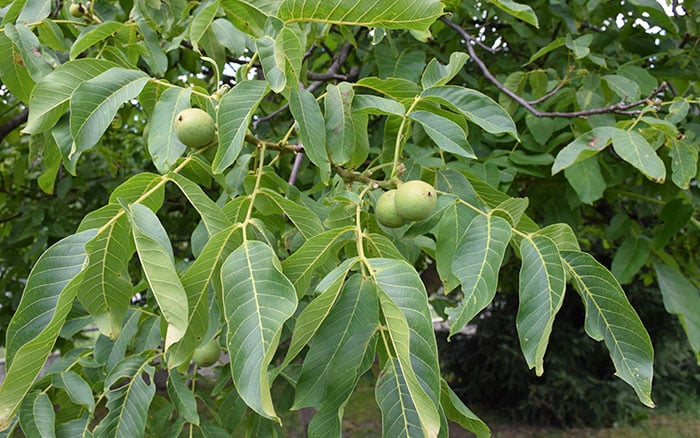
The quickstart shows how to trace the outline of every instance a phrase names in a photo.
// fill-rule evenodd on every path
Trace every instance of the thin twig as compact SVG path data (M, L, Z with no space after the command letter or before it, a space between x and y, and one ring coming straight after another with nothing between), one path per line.
M538 117L583 118L589 116L598 114L611 113L627 115L637 115L641 113L641 110L629 110L638 106L647 104L657 95L667 88L668 84L664 81L645 98L631 103L625 103L624 100L615 104L604 107L590 109L570 112L546 112L537 110L532 104L508 88L495 77L474 50L473 44L476 40L473 36L469 35L463 28L445 17L441 17L441 20L448 26L455 30L464 38L468 52L471 58L480 68L484 76L498 88L502 92L529 111L534 115Z
M295 157L293 165L290 176L288 182L290 185L294 185L303 160L304 155L302 151L295 156Z
M28 117L28 109L24 108L21 112L11 118L1 125L0 126L0 142L11 132L18 127L27 121Z

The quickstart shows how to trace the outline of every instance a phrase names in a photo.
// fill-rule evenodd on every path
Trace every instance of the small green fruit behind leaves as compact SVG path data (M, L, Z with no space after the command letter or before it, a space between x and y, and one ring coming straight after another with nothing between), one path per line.
M72 16L77 18L82 17L86 14L86 10L84 5L81 3L74 3L69 6L69 14Z
M375 209L376 218L379 223L389 228L396 228L405 224L405 220L400 216L396 209L395 201L395 197L397 190L393 189L386 192L381 195L376 204Z
M211 339L206 343L195 348L192 358L196 365L200 367L207 367L211 366L216 363L220 356L220 349L218 343L215 339Z
M427 219L431 214L437 203L437 194L433 186L421 180L411 180L402 184L397 188L394 200L396 212L405 220L417 221Z
M174 127L176 135L183 144L192 148L200 148L206 146L215 141L216 137L216 125L212 117L206 112L197 108L191 108L183 110L176 115Z

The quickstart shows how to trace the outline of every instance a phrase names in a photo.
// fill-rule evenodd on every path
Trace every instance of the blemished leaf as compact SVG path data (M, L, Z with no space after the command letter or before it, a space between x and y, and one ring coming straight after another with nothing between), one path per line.
M499 270L512 232L510 226L506 220L497 216L488 216L478 215L472 221L466 232L465 238L458 244L452 266L452 271L461 283L464 297L457 307L445 310L449 317L450 337L457 332L492 301L495 296Z
M379 296L381 308L388 328L388 334L394 349L398 363L398 371L406 381L407 391L416 407L420 421L420 426L428 435L437 433L440 424L438 409L440 389L437 347L425 288L417 272L406 261L386 258L372 258L368 260L372 275L380 290Z
M448 65L442 65L437 59L433 58L428 64L421 77L421 84L424 89L427 89L431 87L445 85L459 73L470 56L463 52L454 52L450 54Z
M101 333L113 339L119 335L122 323L130 303L131 293L131 283L128 268L129 262L134 252L134 246L128 219L122 216L101 227L97 235L85 246L89 259L80 289L77 296L80 301L93 317Z
M21 55L21 59L13 62L21 62L27 67L27 71L34 81L39 81L46 75L52 71L52 67L49 64L41 55L41 45L35 34L26 26L22 24L15 25L8 23L5 27L5 35L12 40Z
M151 357L129 356L116 365L105 378L104 385L107 401L106 406L109 411L93 431L94 437L135 437L144 435L150 404L155 394L156 388L153 378L154 372L153 366L149 365ZM114 385L118 382L126 382L122 384Z
M430 138L444 151L467 158L476 158L476 157L467 139L466 133L459 125L448 119L428 111L414 111L409 114L410 118L420 123L423 128Z
M105 131L110 125L118 109L124 102L137 96L150 78L146 74L138 70L129 70L121 68L112 68L97 76L78 85L71 96L70 103L70 120L71 134L75 142L72 154L81 153L91 148L98 142Z
M487 425L467 407L449 386L447 382L441 378L441 405L448 419L458 424L464 428L476 434L477 438L487 438L491 436L491 432Z
M22 400L30 388L52 350L61 328L73 304L86 258L85 246L95 235L95 230L89 230L66 237L49 248L37 261L29 275L20 303L7 329L5 348L6 366L6 376L0 388L0 431L8 427Z
M612 137L615 128L611 127L598 127L580 136L559 151L552 166L552 175L556 174L561 171L575 164L593 156L608 146Z
M601 198L607 186L603 178L600 167L595 157L577 163L565 169L564 174L567 180L578 196L583 203L591 204Z
M0 63L0 78L2 82L13 95L22 102L29 103L32 91L36 84L30 75L25 65L21 61L21 55L16 45L4 33L0 33L0 56L6 60L12 60L12 62L4 62Z
M329 150L330 155L333 162L341 165L347 163L350 159L354 150L355 142L355 130L353 125L352 112L352 103L354 95L352 85L346 82L342 82L337 85L329 84L326 89L326 94L324 98L324 115L326 126L326 141L330 145Z
M247 241L226 258L221 268L221 282L223 289L223 308L227 329L227 345L231 360L230 365L237 392L250 408L265 418L277 419L270 392L270 383L267 369L275 353L283 325L295 312L297 305L297 297L293 285L281 271L277 257L271 248L259 241Z
M167 391L170 398L174 403L180 416L189 423L198 425L201 420L197 411L197 403L194 394L193 389L187 387L183 381L181 375L175 371L168 374L167 387Z
M175 88L166 89L160 96L156 104L149 123L148 144L148 149L154 164L160 173L164 173L171 169L176 161L185 151L187 147L178 139L174 129L175 119L178 113L190 107L191 88Z
M56 436L55 431L55 414L53 405L48 395L44 392L37 391L30 394L24 399L20 408L20 422L23 433L27 436L46 438L53 438Z
M175 367L189 359L196 346L200 344L206 334L209 324L209 291L213 282L220 277L220 267L223 262L242 242L242 228L238 223L210 237L203 249L189 268L182 276L182 284L187 294L188 310L188 317L187 330L183 338L172 346L168 360L169 367Z
M651 397L651 385L653 373L653 350L650 338L640 319L614 276L590 255L582 252L562 251L561 255L570 279L581 296L585 307L585 331L593 339L597 341L603 340L615 367L617 376L632 386L640 401L647 406L655 407Z
M318 103L313 96L308 90L292 87L289 101L291 113L299 126L299 132L305 152L309 158L318 168L322 181L327 181L330 176L330 162L326 147L325 122Z
M521 348L530 369L535 368L536 374L540 377L544 371L544 357L556 314L562 306L566 284L565 272L557 246L550 238L543 236L536 236L523 239L520 244L520 251L522 263L519 278L519 304L516 322Z
M190 24L189 31L190 41L197 50L199 41L210 26L219 8L220 2L216 0L201 8L196 14Z
M340 245L349 240L352 236L353 227L348 226L343 228L332 229L319 234L308 239L303 245L287 258L282 261L282 267L285 274L293 283L299 296L305 295L310 285L312 276L317 269L329 260Z
M685 332L689 343L692 349L700 362L700 294L695 286L679 271L676 268L666 264L654 258L653 263L662 297L666 311L677 316Z
M650 253L650 247L648 241L640 238L634 235L629 235L622 243L616 251L611 264L611 271L620 284L624 284L629 283L647 261Z
M356 274L348 278L332 309L328 314L309 344L309 350L304 359L301 374L296 384L294 406L298 408L309 406L319 408L340 395L343 400L351 394L356 382L363 357L371 339L379 323L379 309L375 283Z
M92 391L89 385L81 376L71 370L52 375L52 382L53 386L63 389L67 394L71 401L75 403L86 407L90 412L94 412L95 404Z
M27 133L34 134L48 130L55 125L63 114L68 110L70 97L76 87L83 82L94 77L117 65L104 60L89 58L82 58L61 64L51 73L38 82L32 93L29 103L29 112L27 124L23 130Z
M321 325L325 320L332 309L334 304L344 285L345 279L349 271L357 262L357 258L351 258L344 261L325 276L318 284L315 289L319 294L309 305L304 308L297 318L295 329L293 333L287 353L280 369L285 369L315 335Z
M518 137L516 126L509 114L497 103L487 96L475 90L465 88L457 86L438 86L427 89L421 94L421 98L447 106L448 108L461 114L469 120L482 128L486 131L493 134L499 134L506 133L517 139Z
M113 21L107 21L92 27L88 27L83 30L71 47L70 56L70 60L75 59L83 52L94 45L104 41L109 36L124 28L124 24Z
M154 212L141 204L133 204L127 207L130 221L132 225L132 232L136 248L146 279L167 324L167 332L165 338L165 349L168 350L171 345L183 337L187 328L188 320L188 306L187 295L178 276L174 265L172 248L167 234Z
M280 18L288 22L299 21L316 21L343 25L357 25L371 27L380 27L388 29L409 29L423 31L427 31L430 25L442 14L443 8L441 2L434 0L426 0L418 4L405 0L365 0L361 1L341 0L333 3L329 3L322 0L283 0L279 8L278 14Z
M217 123L219 135L219 145L211 167L215 173L221 173L235 162L245 142L245 136L252 118L260 103L269 90L266 81L253 80L240 82L222 98L217 115Z
M199 185L179 174L171 172L167 175L169 179L177 185L191 204L199 214L209 237L211 237L216 234L232 225L230 220L226 216L223 211L202 189Z
M512 16L528 23L537 28L539 28L539 24L537 16L531 7L527 5L518 3L511 0L489 0L490 3Z
M688 189L691 180L697 175L698 146L689 144L684 141L673 141L671 149L669 154L671 158L672 180L675 185L682 189Z
M654 149L641 134L635 131L630 131L619 129L615 129L612 136L613 147L616 153L623 159L639 170L654 182L663 183L666 176L666 170L663 161L659 158Z
M439 422L436 429L431 432L427 431L420 413L415 399L409 388L405 372L396 358L390 358L386 363L380 374L375 387L375 396L382 415L382 437L397 437L401 436L412 437L437 435L439 428Z

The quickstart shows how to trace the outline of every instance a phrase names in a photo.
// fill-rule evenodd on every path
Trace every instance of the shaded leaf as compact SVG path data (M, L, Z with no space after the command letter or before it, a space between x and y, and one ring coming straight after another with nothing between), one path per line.
M178 138L174 130L175 119L179 112L190 107L190 101L191 89L175 87L166 89L160 96L156 104L149 122L148 142L148 150L156 168L161 173L167 172L183 154L187 148Z
M691 180L697 175L698 148L697 145L688 144L684 141L673 141L671 149L669 154L671 158L672 178L673 183L681 189L688 189Z
M20 423L25 436L48 438L52 438L56 436L55 431L55 414L53 405L47 394L43 392L36 391L25 398L22 403L20 410Z
M299 132L305 152L309 158L318 168L322 181L327 181L330 176L330 162L326 147L325 123L320 108L313 95L309 91L292 86L289 102L291 112L299 126Z
M197 403L193 391L185 385L180 374L173 370L169 373L167 383L167 391L171 401L173 401L177 409L178 414L187 422L193 424L199 424L200 419L197 410Z
M71 401L75 403L86 407L91 412L93 412L95 408L95 402L91 388L83 378L73 371L65 371L65 372L54 374L52 377L52 382L53 386L63 389L67 394Z
M596 158L592 158L577 163L565 169L565 177L580 199L583 203L591 204L602 197L607 186L603 178L598 162Z
M453 391L444 379L441 379L441 405L448 419L458 424L464 428L476 434L477 438L486 438L491 436L491 432L487 425L470 410Z
M650 251L649 242L634 235L629 235L618 248L613 258L611 266L611 271L621 285L630 282L646 262L649 256Z

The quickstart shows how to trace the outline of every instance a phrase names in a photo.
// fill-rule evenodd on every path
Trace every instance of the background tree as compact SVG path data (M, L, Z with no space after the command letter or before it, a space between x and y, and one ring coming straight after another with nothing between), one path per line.
M652 406L653 349L651 339L619 283L658 284L666 310L680 320L693 353L700 351L695 205L698 143L696 2L673 3L670 16L654 1L535 3L529 6L502 0L484 3L384 1L102 1L80 4L29 0L4 3L0 55L15 62L1 63L4 144L2 213L4 312L15 314L5 330L7 375L0 389L0 427L35 435L139 435L188 432L192 434L276 433L289 409L314 408L309 435L340 435L344 408L363 374L374 376L384 435L446 436L448 419L483 436L489 429L461 401L441 376L432 317L445 316L452 336L470 322L499 312L497 296L517 298L515 325L523 362L541 376L552 328L565 297L577 297L586 334L609 349L610 363L643 405ZM381 194L411 180L424 180L436 188L437 204L426 219L402 217L403 226L377 224L375 203ZM176 134L179 113L192 106L208 112L218 126L215 142L189 149ZM214 339L224 353L212 379L198 372ZM56 345L62 358L38 379L43 364ZM167 369L165 388L156 392L156 380ZM87 326L99 329L98 337L84 337ZM407 205L394 203L399 216Z

